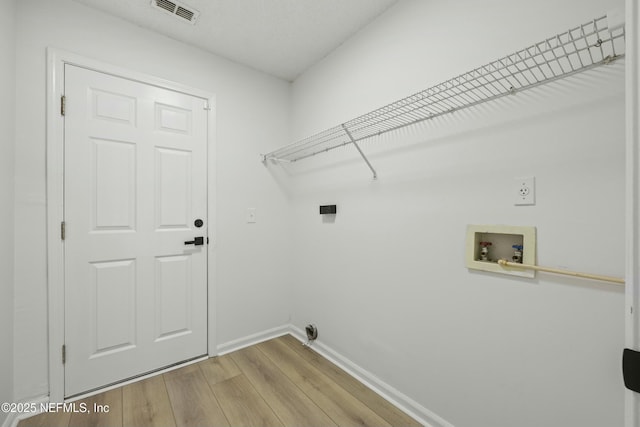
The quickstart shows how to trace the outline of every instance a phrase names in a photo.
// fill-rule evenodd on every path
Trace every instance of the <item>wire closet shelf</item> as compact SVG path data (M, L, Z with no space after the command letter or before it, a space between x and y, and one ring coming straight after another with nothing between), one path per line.
M376 177L375 171L364 155L357 143L362 140L456 111L509 95L575 74L613 61L624 56L624 26L610 30L606 14L605 15L521 50L361 116L261 156L264 161L294 162L350 144L354 145Z

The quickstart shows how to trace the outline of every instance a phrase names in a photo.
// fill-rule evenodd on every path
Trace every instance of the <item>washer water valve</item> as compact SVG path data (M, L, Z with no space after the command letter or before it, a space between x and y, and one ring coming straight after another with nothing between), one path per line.
M512 258L513 262L518 263L522 263L522 255L523 245L511 245L514 250L514 254Z
M493 244L490 242L480 242L481 249L480 256L480 260L483 261L489 261L488 257L489 253L489 247Z

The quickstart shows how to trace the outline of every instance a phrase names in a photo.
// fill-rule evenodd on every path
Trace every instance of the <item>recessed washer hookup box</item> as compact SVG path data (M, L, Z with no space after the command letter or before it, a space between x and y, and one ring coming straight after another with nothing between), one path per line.
M466 248L465 261L467 268L471 269L531 278L535 278L535 270L519 270L501 266L497 263L501 259L522 264L536 265L536 228L531 226L485 225L468 225L466 236Z

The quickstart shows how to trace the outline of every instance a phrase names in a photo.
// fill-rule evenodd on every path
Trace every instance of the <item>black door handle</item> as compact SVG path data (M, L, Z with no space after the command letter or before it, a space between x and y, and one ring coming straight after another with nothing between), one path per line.
M187 245L193 245L197 246L204 245L204 237L195 237L193 241L185 241L184 244Z

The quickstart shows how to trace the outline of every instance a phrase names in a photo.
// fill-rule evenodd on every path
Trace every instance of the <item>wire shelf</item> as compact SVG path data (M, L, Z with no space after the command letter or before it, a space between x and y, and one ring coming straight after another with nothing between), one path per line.
M375 172L358 146L357 142L423 121L509 95L575 74L612 61L624 55L624 27L609 30L607 17L603 16L470 71L383 107L264 155L263 160L294 162L353 143L376 176Z

